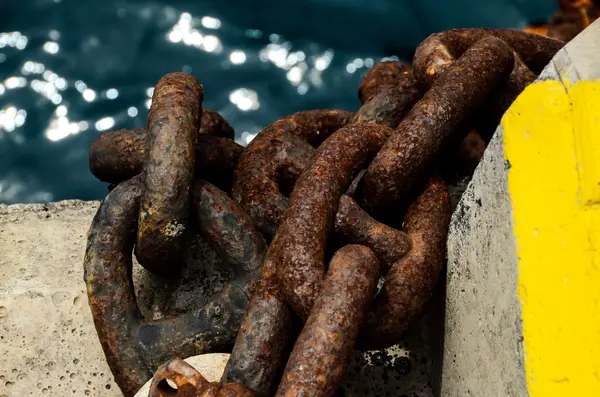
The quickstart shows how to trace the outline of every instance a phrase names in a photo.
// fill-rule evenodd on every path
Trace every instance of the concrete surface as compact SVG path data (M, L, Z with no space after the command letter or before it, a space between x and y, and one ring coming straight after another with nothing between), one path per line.
M118 389L114 383L95 333L83 283L82 258L85 249L87 229L98 203L71 202L47 205L19 205L0 208L0 396L72 395L77 396L118 396Z
M94 328L83 280L83 261L87 232L99 202L66 201L44 205L24 205L0 206L0 397L47 396L89 396L116 397L122 395L112 378ZM427 341L430 336L428 323L433 316L426 315L419 327L400 344L384 351L355 354L343 390L345 396L390 396L431 397L433 393L429 374L432 361ZM214 252L198 239L190 248L182 281L170 284L149 275L136 264L134 268L134 281L139 303L146 316L157 318L180 311L186 311L202 302L199 298L212 294L227 277L227 271L220 268ZM214 372L221 366L217 363Z
M449 232L445 322L444 359L442 374L442 396L493 396L525 396L517 392L525 389L522 354L520 306L516 295L518 274L515 254L510 200L507 189L506 164L503 156L502 131L498 131L491 141L483 159L453 215ZM491 394L492 389L499 394Z
M587 90L586 97L575 103L570 95L571 85L578 80L592 80L600 77L600 54L597 49L600 38L600 21L597 21L566 46L546 68L536 83L525 91L506 114L501 124L510 126L511 154L506 153L507 138L505 127L499 127L457 208L453 215L448 242L448 262L445 310L445 331L441 391L441 396L518 396L545 397L569 395L600 396L598 385L600 365L598 354L591 354L598 342L590 342L579 351L578 340L585 337L583 329L598 335L597 310L575 312L578 306L599 304L576 297L576 292L597 291L598 270L593 256L576 256L573 252L594 254L593 242L597 235L592 221L579 230L578 241L590 241L591 246L568 252L558 235L571 227L569 219L593 217L593 208L582 208L578 202L577 167L581 167L581 160L572 148L582 130L590 131L583 150L591 150L589 168L598 170L597 144L599 111L593 107L598 100L594 93L600 89L597 84ZM554 209L564 202L568 191L574 191L572 206L578 215L561 216L561 211ZM579 288L567 289L569 268L578 281L585 274ZM558 238L548 245L540 246L542 232ZM549 80L558 82L542 90L540 86ZM572 120L581 114L585 115L580 124ZM573 175L573 181L561 177L566 172ZM516 233L528 229L527 235ZM597 189L596 178L591 189ZM515 215L515 204L520 211Z

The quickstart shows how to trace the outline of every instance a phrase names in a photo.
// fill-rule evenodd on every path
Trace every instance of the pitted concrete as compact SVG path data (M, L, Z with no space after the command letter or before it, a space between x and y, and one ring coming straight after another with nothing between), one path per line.
M83 279L83 262L89 226L100 202L65 201L44 205L22 205L0 206L0 397L43 396L122 396L113 380L94 327ZM133 271L138 303L145 317L156 319L198 307L204 299L218 290L231 275L221 264L215 252L200 239L195 239L190 245L181 277L174 280L166 280L150 275L135 262Z
M113 381L94 328L83 281L82 260L86 243L86 234L90 221L98 206L98 202L86 203L78 201L45 205L17 205L0 207L0 343L0 396L44 396L48 395L99 396L119 396L119 391Z
M504 161L501 129L491 141L483 159L452 217L448 242L448 268L447 272L443 380L442 396L467 396L472 395L497 396L522 396L518 391L526 390L523 368L520 307L516 293L518 276L512 224L510 199L507 190L506 172L509 165Z
M43 205L24 205L0 206L0 397L47 396L87 396L118 397L122 396L106 363L93 323L83 279L83 261L89 227L100 202L66 201ZM385 350L354 354L343 390L345 396L390 396L431 397L433 392L428 371L432 363L427 342L429 335L428 315L421 323L401 344ZM135 262L134 267L134 282L139 305L145 316L157 319L167 315L189 310L202 304L203 299L217 291L230 275L227 269L222 268L216 254L199 238L189 248L182 277L170 282L150 275ZM215 354L213 363L200 368L209 379L217 379L223 370L222 358Z

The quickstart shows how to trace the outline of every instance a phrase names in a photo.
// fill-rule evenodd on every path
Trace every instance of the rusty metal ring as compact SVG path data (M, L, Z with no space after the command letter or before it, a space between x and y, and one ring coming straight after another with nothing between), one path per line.
M490 97L484 107L483 116L476 119L476 125L477 130L487 142L495 130L502 116L508 108L525 87L534 81L543 68L547 65L559 49L566 43L546 37L517 30L499 29L473 28L469 29L454 29L431 35L417 47L413 61L416 75L419 81L429 88L437 78L445 73L452 64L466 52L466 50L485 37L496 37L506 42L513 49L514 67L506 83L495 95Z
M359 92L363 105L355 114L337 110L317 110L300 112L280 120L262 130L248 146L242 155L236 168L232 190L232 196L249 214L263 233L271 238L274 234L288 205L288 198L296 179L308 164L310 158L316 148L335 131L348 123L352 124L375 123L395 128L424 93L422 88L418 85L411 68L402 63L390 62L381 62L371 69L363 79Z
M347 123L353 113L339 110L313 110L297 113L282 119L265 128L252 140L239 159L234 175L232 190L232 196L242 207L254 221L258 228L267 236L273 236L287 205L288 200L286 196L291 190L294 180L306 166L310 157L317 146L335 131Z
M96 329L108 363L118 385L126 396L131 396L152 376L152 372L163 362L175 354L184 357L231 348L246 309L253 284L257 277L266 246L264 239L237 204L217 188L203 181L196 181L194 188L194 206L201 234L213 247L225 262L232 266L235 274L234 279L200 309L177 317L154 321L145 320L137 307L131 276L132 259L131 255L136 236L137 219L142 193L140 177L136 177L119 185L104 199L91 225L84 263L85 275L89 301Z
M147 133L145 128L128 129L104 133L95 140L90 147L89 154L89 168L93 175L101 181L116 184L129 179L141 173L148 153ZM197 142L195 146L195 176L206 180L214 184L223 190L229 191L233 177L233 171L244 148L228 138L205 134L197 136Z
M407 204L408 196L414 188L415 181L422 180L427 174L445 145L454 141L459 142L468 133L465 127L472 119L476 110L495 89L505 82L513 67L514 61L510 47L503 41L494 37L486 37L470 48L435 82L422 99L413 107L369 166L357 190L357 202L370 214L380 219L396 208Z
M190 219L191 188L194 177L194 147L202 113L203 90L201 84L192 76L186 73L173 73L163 76L156 84L148 117L147 128L149 136L149 150L143 169L142 178L144 187L140 206L135 254L141 265L151 272L162 275L169 275L180 266L184 246Z
M385 141L389 132L386 127L375 125L349 125L337 131L318 148L309 165L296 182L285 216L265 257L265 263L277 269L279 281L287 302L303 319L307 319L315 300L319 295L322 280L325 273L325 248L337 212L340 218L338 203L362 165L374 155ZM409 208L405 228L406 237L393 233L386 234L403 243L396 257L387 258L388 264L394 260L381 296L386 296L387 291L393 291L398 279L404 277L406 282L432 288L441 267L444 249L443 240L448 226L450 210L449 198L445 184L441 179L433 179L421 197ZM350 233L359 240L351 241L368 245L378 252L383 252L379 235ZM413 314L401 316L400 310L395 305L403 306L405 302L390 298L391 303L377 303L374 310L382 310L378 307L388 304L387 309L394 309L392 321L405 321L407 316L412 319ZM363 213L355 222L370 230L383 227ZM404 329L398 330L399 326L386 325L381 332L385 336L384 330L392 329L392 336L382 340L385 344L391 339L400 337ZM420 305L413 303L412 308L420 308L427 299L428 288L410 298L420 301ZM406 246L410 246L410 253L398 263L400 256L406 252ZM396 269L402 269L398 277ZM378 296L376 302L385 299Z
M397 343L417 320L425 304L429 299L442 269L445 252L445 242L451 214L450 200L445 182L439 176L431 176L421 193L409 207L405 217L402 231L387 226L373 219L348 196L342 197L334 227L334 233L337 239L346 244L362 244L372 249L381 260L382 274L386 276L384 284L366 313L357 344L359 348L368 350L387 347Z
M135 128L133 129L124 129L103 133L94 140L90 147L88 155L89 159L89 168L92 174L101 181L111 183L118 183L131 178L141 173L149 151L148 135L146 128ZM198 130L195 156L197 162L207 154L216 150L210 146L216 146L225 152L238 152L237 160L243 148L233 142L234 136L234 130L222 116L211 110L203 109L200 129ZM205 171L196 164L196 176L207 179L201 172Z
M359 97L363 105L351 119L351 123L362 122L371 122L386 125L395 129L418 100L422 98L428 85L417 81L412 64L400 61L383 61L375 64L364 76L359 87ZM445 153L445 177L459 177L463 175L469 175L479 162L485 148L485 144L477 131L471 130L466 138L458 145L448 144L448 153ZM529 76L526 72L530 74L532 79L536 78L520 61L517 67L525 67L526 71L515 74L514 69L509 79L508 86L520 87L526 85L519 80L519 84L510 86L514 74L517 78ZM491 129L487 126L495 121L495 116L483 118L477 126L485 131ZM500 105L492 104L491 109L501 109ZM387 97L391 99L387 101L382 99ZM492 126L495 130L496 123Z
M333 256L319 296L310 315L295 344L285 369L275 397L284 397L292 395L332 396L339 387L346 373L351 354L366 310L376 290L379 273L379 261L369 248L359 245L347 245L336 252Z
M392 132L390 128L375 124L354 124L339 129L318 148L312 158L310 164L299 177L294 187L287 210L265 257L265 263L274 262L277 270L280 285L288 303L303 320L307 319L318 293L321 281L325 272L325 250L340 198L346 191L358 173L378 151Z
M566 43L543 36L510 29L466 28L464 29L455 29L433 34L420 43L415 52L413 63L415 74L418 80L430 87L437 78L445 73L457 59L461 57L467 50L481 40L487 37L495 37L507 43L516 53L528 68L536 75L540 73L553 57Z

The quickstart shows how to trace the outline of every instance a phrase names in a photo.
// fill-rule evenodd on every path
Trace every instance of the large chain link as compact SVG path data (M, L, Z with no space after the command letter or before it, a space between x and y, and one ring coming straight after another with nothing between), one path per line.
M156 86L146 129L116 131L99 136L90 151L90 169L102 181L118 183L101 205L91 227L85 262L85 278L95 324L109 364L121 391L130 397L155 373L151 396L173 395L164 382L172 379L178 387L177 395L248 396L333 395L341 383L352 350L382 348L396 344L417 321L442 271L451 209L446 180L470 172L480 159L490 132L513 100L532 81L564 43L546 37L518 31L486 29L457 29L430 36L418 48L412 65L402 62L380 62L365 75L358 93L363 106L355 113L331 109L299 112L265 127L245 149L231 141L233 130L218 114L202 109L202 87L192 76L180 73L166 75ZM160 275L176 274L189 232L199 233L235 271L234 280L199 310L169 319L146 322L138 310L131 280L132 250L145 268ZM232 351L220 385L211 384L180 359L158 366L173 356L185 357L215 351ZM378 291L377 284L380 277L386 279Z

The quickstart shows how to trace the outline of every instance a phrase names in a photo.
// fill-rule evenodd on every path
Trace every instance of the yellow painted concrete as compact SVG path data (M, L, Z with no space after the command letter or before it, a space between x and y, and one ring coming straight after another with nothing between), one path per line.
M530 397L600 396L600 205L600 177L600 82L579 81L566 88L558 81L541 81L531 85L523 92L503 118L505 155L511 166L508 175L508 186L511 197L519 267L519 296L522 306L523 329L526 375Z

